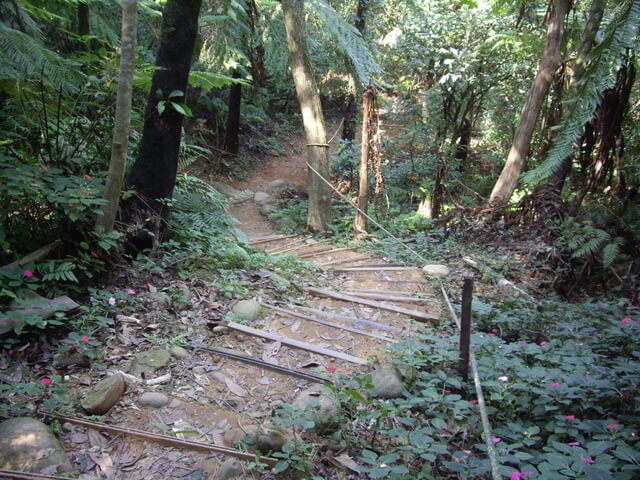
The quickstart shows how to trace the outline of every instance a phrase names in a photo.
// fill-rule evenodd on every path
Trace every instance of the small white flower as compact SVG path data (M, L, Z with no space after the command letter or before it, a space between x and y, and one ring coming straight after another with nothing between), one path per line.
M500 376L502 377L498 377L498 381L499 380L503 382L507 382L508 381L508 377L506 376Z

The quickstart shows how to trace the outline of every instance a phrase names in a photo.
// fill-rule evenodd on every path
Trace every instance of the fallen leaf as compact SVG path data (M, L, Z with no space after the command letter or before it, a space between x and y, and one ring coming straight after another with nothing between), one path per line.
M291 331L294 333L297 333L301 325L301 323L300 321L296 321L291 327Z
M343 466L352 471L355 472L359 473L360 471L358 467L358 464L348 455L344 453L340 455L333 458Z
M247 395L247 392L239 385L227 377L224 379L228 389L234 394L240 397L243 397Z
M77 432L79 433L74 433L68 436L69 440L74 443L79 444L81 444L87 442L88 438L88 434Z
M264 385L268 385L274 382L273 381L271 378L264 376L259 378L255 381L259 384Z

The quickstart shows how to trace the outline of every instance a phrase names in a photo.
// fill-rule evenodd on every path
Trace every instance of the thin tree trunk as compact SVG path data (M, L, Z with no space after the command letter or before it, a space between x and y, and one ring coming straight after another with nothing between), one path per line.
M374 98L374 92L372 87L368 87L365 91L363 97L363 116L362 127L361 154L359 174L359 187L357 201L358 208L365 213L358 212L356 216L354 228L356 235L362 233L366 233L368 228L367 219L365 215L368 208L368 167L370 158L371 134L371 128L370 121Z
M230 88L228 107L227 123L225 133L225 151L234 156L238 154L239 150L239 136L240 124L241 108L242 84L233 84ZM240 74L237 70L233 70L233 78L240 79Z
M154 216L168 217L169 209L159 201L172 197L176 179L183 119L183 115L168 105L161 114L157 113L159 101L168 101L171 93L177 91L186 92L187 84L198 28L198 18L202 0L169 0L164 8L159 48L156 59L157 70L153 73L151 89L145 113L145 119L139 151L136 161L126 181L127 187L136 191L138 195L136 208ZM171 101L185 101L174 96Z
M304 0L282 0L282 7L284 14L289 56L289 62L301 110L307 141L308 163L318 174L309 168L309 203L307 227L310 231L319 232L327 230L331 220L331 193L329 188L317 174L328 180L330 173L330 169L326 131L318 89L312 71L307 49L304 16Z
M519 124L516 130L512 146L504 168L492 191L489 202L493 206L504 205L508 202L517 185L519 177L523 170L526 159L529 152L531 140L539 112L549 89L554 73L561 61L561 49L564 30L564 19L569 8L569 0L554 0L549 20L547 41L537 74L522 111Z
M437 160L437 168L435 177L433 198L431 204L431 210L430 214L431 218L436 219L440 217L444 201L444 187L443 183L446 171L446 166L442 154L439 152Z
M357 113L358 108L357 99L360 91L358 79L352 68L348 75L348 88L349 92L347 98L344 115L344 122L342 136L343 141L355 141ZM356 11L356 17L354 23L355 27L360 33L364 37L368 7L368 0L358 0Z
M133 79L135 68L136 52L137 0L122 0L123 11L122 18L121 51L120 74L119 74L112 148L108 173L105 186L104 197L107 203L101 207L102 214L96 218L96 229L108 232L113 230L118 208L120 195L124 177L128 148L130 125Z
M82 2L78 2L77 9L77 20L78 24L77 29L78 35L85 36L90 35L90 11L89 4L84 1L80 1Z
M574 73L571 80L571 87L575 88L576 83L584 76L586 58L593 47L597 33L601 24L607 0L592 0L587 22L583 31L574 69ZM571 171L573 156L569 156L563 160L559 169L555 171L549 180L549 189L558 194L562 191L567 177Z

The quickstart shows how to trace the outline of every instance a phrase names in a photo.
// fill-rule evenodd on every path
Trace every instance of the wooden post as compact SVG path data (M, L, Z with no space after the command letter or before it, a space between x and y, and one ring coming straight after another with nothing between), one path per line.
M365 89L363 96L363 111L360 166L359 171L359 186L357 202L357 206L360 210L356 216L354 228L356 235L362 233L366 233L368 228L367 219L365 215L368 207L368 169L370 154L371 134L372 134L370 122L371 114L375 97L375 91L371 85Z
M460 351L459 370L464 382L468 382L470 348L471 315L474 277L473 272L466 272L464 276L464 281L462 293L461 319L460 332Z

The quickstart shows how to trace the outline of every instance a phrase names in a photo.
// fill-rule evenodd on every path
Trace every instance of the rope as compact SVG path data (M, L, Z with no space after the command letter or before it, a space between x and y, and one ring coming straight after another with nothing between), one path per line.
M492 476L493 480L502 480L502 476L500 472L500 466L493 441L493 437L485 402L481 384L476 356L471 344L469 350L469 357L474 383L483 429L483 435L491 465ZM401 246L423 261L428 263L428 260L417 252L404 243L366 213L359 208L348 198L340 192L326 179L315 169L307 162L307 166L344 201L354 208ZM454 310L448 295L443 285L441 283L441 290L450 312L459 330L460 328L460 322Z

